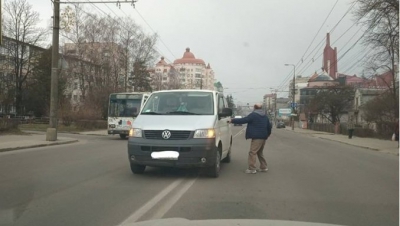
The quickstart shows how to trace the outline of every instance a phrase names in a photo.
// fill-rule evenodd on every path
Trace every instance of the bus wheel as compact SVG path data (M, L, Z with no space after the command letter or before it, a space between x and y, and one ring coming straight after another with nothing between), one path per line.
M121 139L126 139L127 135L125 134L121 134L119 135Z

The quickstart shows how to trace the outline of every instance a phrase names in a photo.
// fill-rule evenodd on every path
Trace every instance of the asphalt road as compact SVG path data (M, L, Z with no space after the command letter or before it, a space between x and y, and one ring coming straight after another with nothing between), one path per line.
M252 175L245 174L249 141L245 141L244 134L237 132L244 127L234 127L235 135L232 162L228 164L224 163L220 177L216 179L206 177L198 170L179 170L160 168L148 168L144 175L131 175L128 163L126 149L127 141L115 137L67 135L80 138L80 143L0 153L0 225L75 225L102 226L100 225L117 225L150 219L180 217L190 219L266 219L287 220L361 226L376 225L399 225L399 157L317 138L284 130L274 130L273 134L267 142L265 153L268 162L269 172Z

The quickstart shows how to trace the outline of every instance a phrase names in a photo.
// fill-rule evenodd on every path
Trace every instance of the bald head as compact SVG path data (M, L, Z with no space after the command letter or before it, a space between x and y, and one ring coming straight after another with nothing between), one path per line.
M257 104L254 105L254 109L261 109L262 108L262 104L257 103Z

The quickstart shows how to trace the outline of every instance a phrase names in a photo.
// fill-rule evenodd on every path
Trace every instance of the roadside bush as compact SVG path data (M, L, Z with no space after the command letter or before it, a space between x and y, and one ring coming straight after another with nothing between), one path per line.
M65 126L70 126L74 120L73 121L73 117L69 115L66 115L62 117L62 124Z
M78 129L87 130L103 129L107 129L107 121L101 120L79 120L75 122L75 124Z
M14 118L16 119L0 118L0 132L3 132L11 130L18 129L18 124L19 126L20 119Z

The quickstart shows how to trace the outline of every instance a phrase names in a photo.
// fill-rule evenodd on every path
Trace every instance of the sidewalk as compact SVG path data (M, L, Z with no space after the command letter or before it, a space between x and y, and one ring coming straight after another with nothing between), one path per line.
M57 141L46 141L46 135L44 134L29 134L25 135L0 135L0 152L12 151L13 150L32 148L37 147L41 147L55 145L67 144L71 143L78 142L78 140L73 138L62 137L58 137Z
M319 138L338 142L350 145L369 149L399 156L399 152L398 143L393 141L388 140L384 140L373 138L368 138L354 137L351 139L344 135L338 134L334 134L325 132L309 130L305 129L296 128L292 131L290 127L284 128L289 131L304 134Z

